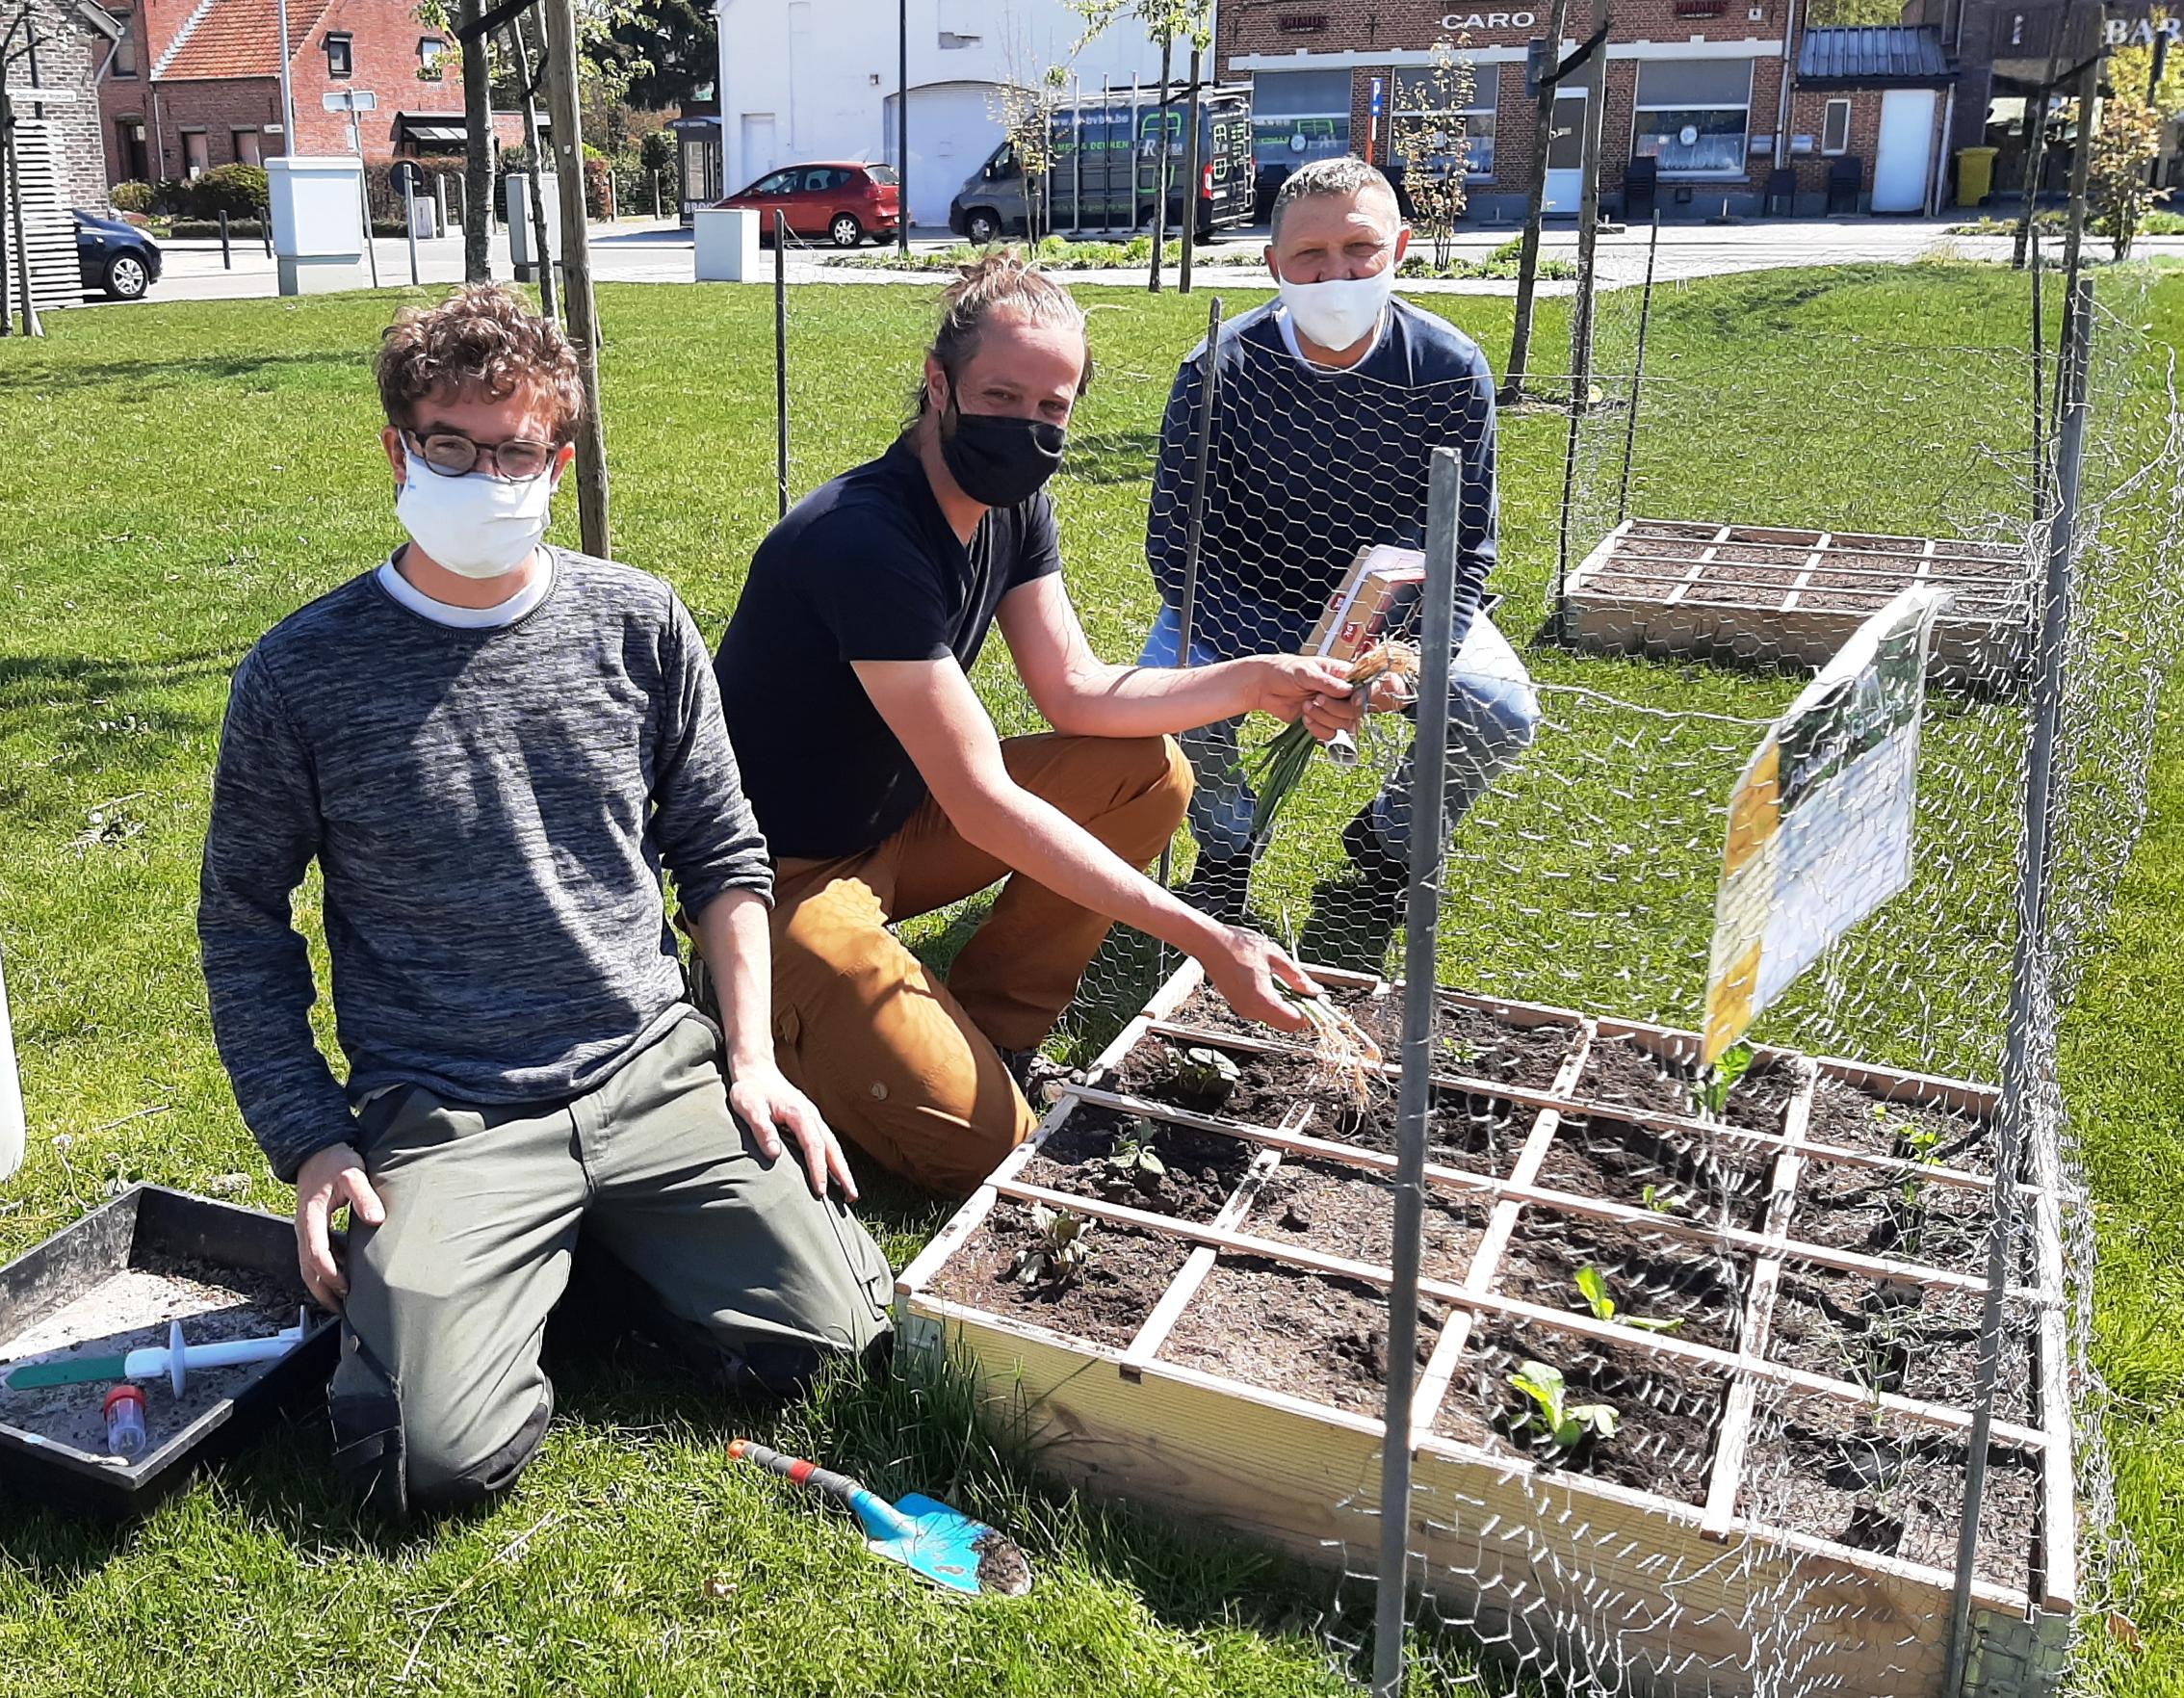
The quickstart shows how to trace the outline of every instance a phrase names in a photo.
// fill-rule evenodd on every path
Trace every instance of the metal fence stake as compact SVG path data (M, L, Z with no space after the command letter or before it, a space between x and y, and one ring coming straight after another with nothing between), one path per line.
M1618 507L1618 523L1628 516L1630 480L1633 457L1636 422L1645 368L1645 355L1660 227L1660 215L1656 206L1653 213L1641 302L1641 310L1627 408L1626 422Z
M2093 305L2093 278L2081 275L2072 291L2064 340L2064 361L2069 392L2063 413L2057 470L2057 503L2049 534L2041 630L2041 672L2028 754L2008 1032L1995 1152L1994 1220L1989 1239L1987 1290L1981 1320L1963 1512L1956 1559L1944 1694L1961 1694L1970 1649L1970 1609L2003 1322L2004 1298L2017 1209L2016 1187L2037 1082L2029 1054L2038 1006L2046 982L2045 927L2055 747L2062 702L2071 573L2088 413L2087 382Z
M1196 599L1208 476L1212 445L1212 423L1219 386L1218 352L1222 300L1217 295L1209 301L1208 330L1201 370L1201 414L1195 434L1192 482L1186 512L1183 600L1179 612L1178 666L1189 667L1195 630ZM1162 849L1158 875L1163 888L1171 885L1172 846ZM1166 945L1160 945L1161 971L1166 971Z
M1411 1424L1415 1381L1432 1032L1436 982L1440 875L1443 853L1444 786L1462 466L1453 448L1436 449L1431 471L1419 685L1411 804L1410 879L1406 916L1404 1010L1387 1355L1388 1390L1384 1426L1372 1698L1396 1698L1403 1688L1411 1488Z

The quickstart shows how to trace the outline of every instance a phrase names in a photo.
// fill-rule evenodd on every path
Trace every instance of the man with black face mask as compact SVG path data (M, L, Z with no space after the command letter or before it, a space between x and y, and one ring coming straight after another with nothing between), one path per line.
M1083 316L1065 291L1010 253L985 258L949 291L911 426L888 453L813 491L762 543L715 666L747 794L775 857L774 970L776 1059L837 1131L888 1168L939 1190L968 1191L1038 1123L1014 1074L1049 1032L1113 920L1124 922L1199 958L1219 993L1243 1014L1288 1031L1303 1023L1287 991L1312 992L1305 974L1268 939L1191 908L1143 875L1183 818L1192 779L1169 734L1254 710L1306 722L1322 739L1357 724L1340 670L1319 660L1261 655L1183 671L1108 666L1093 656L1063 586L1053 509L1042 487L1061 460L1067 421L1090 371ZM966 676L997 621L1027 691L1053 732L1001 740ZM996 904L942 981L887 929L1000 881Z

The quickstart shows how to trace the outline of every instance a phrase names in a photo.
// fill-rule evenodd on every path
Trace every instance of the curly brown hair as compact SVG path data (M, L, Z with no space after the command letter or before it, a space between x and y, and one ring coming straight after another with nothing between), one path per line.
M964 364L975 354L983 327L990 318L1056 325L1077 330L1085 340L1085 358L1077 392L1080 397L1088 389L1094 372L1083 311L1064 288L1013 248L991 250L964 268L943 295L943 317L928 352L948 375L952 385ZM923 414L930 404L922 377L916 395L917 413Z
M541 403L553 418L553 440L558 446L573 440L583 416L584 401L575 352L558 325L530 311L520 299L500 285L485 283L466 286L433 307L404 309L385 332L374 367L388 423L403 429L412 425L414 405L433 395L497 400L519 394Z

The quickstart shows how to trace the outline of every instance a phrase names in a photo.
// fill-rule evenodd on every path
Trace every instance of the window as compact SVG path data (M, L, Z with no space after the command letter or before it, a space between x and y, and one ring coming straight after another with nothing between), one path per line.
M762 179L745 193L754 196L780 196L793 192L798 174L791 170L775 172Z
M1828 99L1824 118L1821 152L1832 157L1848 152L1851 110L1851 100L1845 97Z
M134 12L117 13L122 29L121 37L115 42L109 65L109 75L117 78L135 78L139 74L136 37L136 20Z
M207 133L201 130L185 130L182 135L186 178L193 180L205 174L210 165Z
M1666 60L1640 63L1632 157L1654 159L1662 175L1745 175L1753 63L1749 60Z
M1344 70L1258 72L1253 84L1252 118L1254 162L1260 168L1278 166L1290 169L1319 158L1339 156L1350 151L1351 72Z
M1471 67L1459 62L1454 67L1397 68L1389 118L1391 157L1405 156L1406 147L1416 150L1417 158L1405 157L1405 165L1440 175L1451 170L1459 121L1463 132L1464 175L1474 178L1493 177L1498 66Z
M350 79L353 73L351 45L352 38L347 34L329 34L325 40L328 76L337 79Z
M262 146L259 132L253 128L231 129L231 144L232 157L236 163L254 167L262 165Z
M419 39L418 53L420 64L420 79L429 82L440 82L444 76L440 62L445 49L445 40L438 37L427 37Z

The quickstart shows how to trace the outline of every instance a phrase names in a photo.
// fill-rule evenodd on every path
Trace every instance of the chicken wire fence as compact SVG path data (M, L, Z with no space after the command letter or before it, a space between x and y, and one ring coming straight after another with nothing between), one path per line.
M2059 286L2035 322L1903 323L1894 339L1828 314L1825 278L1793 274L1746 296L1734 333L1669 335L1646 314L1640 247L1603 245L1587 390L1564 437L1570 378L1533 375L1544 398L1503 414L1503 449L1569 457L1563 511L1504 520L1496 605L1470 627L1507 639L1457 653L1446 739L1452 823L1439 883L1409 898L1438 919L1437 980L1487 1006L1581 1015L1586 1042L1542 1079L1510 1021L1471 1021L1436 1071L1584 1101L1590 1112L1443 1089L1448 1120L1525 1160L1502 1180L1644 1208L1659 1228L1498 1194L1488 1236L1447 1278L1517 1311L1425 1300L1417 1367L1437 1398L1411 1436L1501 1461L1483 1476L1421 1468L1414 1481L1406 1606L1413 1679L1432 1688L1495 1689L1528 1677L1590 1693L1942 1691L1944 1650L1887 1579L1950 1595L1975 1404L1994 1422L1966 1677L1982 1692L2033 1691L2097 1659L2098 1636L2011 1623L1998 1595L2093 1615L2128 1582L2109 1502L2091 1338L2092 1215L2053 1066L2057 1028L2142 821L2154 707L2179 645L2184 447L2171 375L2147 344L2138 280L2106 275L2084 340L2086 420L2055 726L2047 899L2028 958L2017 1137L2028 1193L2006 1249L2002 1327L1983 1327L1998 1112L2010 1031L2042 564L2057 499ZM1359 546L1423 544L1431 450L1466 447L1467 379L1326 381L1275 344L1223 360L1212 396L1170 367L1105 365L1079 410L1053 491L1080 614L1103 657L1198 660L1291 646ZM1911 885L1826 953L1754 1027L1762 1060L1719 1108L1729 1124L1862 1152L1866 1161L1765 1162L1693 1131L1696 1047L1731 785L1834 635L1911 581L1946 585L1969 607L1962 666L1937 675L1923 704ZM1183 883L1209 853L1248 856L1250 917L1313 958L1396 971L1354 850L1359 820L1399 855L1412 722L1378 717L1351 767L1317 758L1269 830L1249 797L1270 732L1194 739L1201 796L1169 868ZM911 389L848 381L793 298L788 293L790 499L884 444L907 414ZM1090 965L1059 1041L1090 1056L1144 1003L1176 956L1119 929ZM1611 1406L1616 1438L1546 1445L1510 1385L1535 1362L1556 1368L1572 1407ZM1329 1651L1355 1668L1382 1555L1369 1529L1342 1546ZM1561 1491L1577 1472L1627 1490L1698 1537L1651 1542L1650 1524ZM1544 1311L1621 1310L1666 1349L1573 1341ZM1001 653L974 671L1004 735L1040 724ZM903 927L938 965L981 913L977 901ZM1328 476L1308 494L1268 476L1268 445L1303 443ZM1883 1580L1863 1591L1794 1558L1818 1550L1867 1554ZM2046 1420L2062 1407L2075 1471L2059 1499ZM1780 1253L1826 1224L1833 1264ZM1765 336L1798 338L1795 365L1749 357ZM931 308L923 291L900 300L907 347ZM1350 1505L1369 1528L1381 1484L1361 1478ZM1979 1391L1982 1331L1994 1339L1991 1397ZM2060 1351L2042 1355L2044 1315L2060 1321Z

